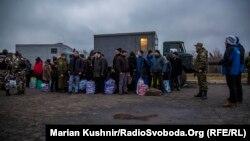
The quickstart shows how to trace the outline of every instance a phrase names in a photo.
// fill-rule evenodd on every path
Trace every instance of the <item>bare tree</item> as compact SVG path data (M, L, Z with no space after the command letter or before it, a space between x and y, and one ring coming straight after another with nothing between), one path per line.
M223 55L220 51L220 50L216 48L217 49L215 49L211 52L209 54L209 72L212 73L220 73L221 71L221 70L220 66L217 65L220 60L222 59Z

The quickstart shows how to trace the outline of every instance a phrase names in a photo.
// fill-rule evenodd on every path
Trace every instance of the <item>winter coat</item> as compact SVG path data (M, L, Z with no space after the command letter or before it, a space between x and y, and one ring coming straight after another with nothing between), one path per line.
M198 52L194 65L196 73L197 72L200 70L204 71L202 72L207 72L208 66L208 53L206 49L202 47Z
M132 56L131 56L128 58L129 68L131 74L135 69L136 71L136 61L137 61L136 57Z
M58 73L59 77L61 75L66 75L68 70L68 68L66 60L65 60L61 58L58 59L58 63L57 66L58 64L57 70L58 68Z
M170 79L170 78L172 71L172 67L170 62L168 61L164 64L163 73L163 79L166 80Z
M239 75L241 72L240 56L240 52L238 48L234 46L228 46L225 51L223 59L218 63L221 65L222 65L222 73L225 75Z
M42 61L38 61L40 62L36 62L34 66L33 73L36 75L42 75L43 68L43 64Z
M94 61L94 67L93 76L96 77L106 77L107 73L108 65L107 60L103 57L99 57L101 58L95 58Z
M80 71L82 74L83 70L83 65L81 59L78 57L72 57L68 66L68 70L70 75L79 75Z
M114 59L114 64L115 62L114 68L115 72L119 73L122 72L122 69L124 61L122 57L122 55L118 54L120 55L116 55Z
M52 72L50 64L47 62L45 62L43 73L43 80L46 81L50 81L51 79L51 72Z
M170 61L172 68L172 73L171 74L172 78L174 78L182 74L182 63L181 59L177 58L176 59L172 58L171 57Z
M149 74L148 69L148 65L146 59L141 56L137 58L137 68L136 66L137 70L137 74L138 78L141 77L148 77L148 72Z
M159 72L162 73L163 72L163 68L165 63L163 62L165 62L163 57L161 55L159 56L154 56L152 60L152 62L151 71L150 69L151 73Z

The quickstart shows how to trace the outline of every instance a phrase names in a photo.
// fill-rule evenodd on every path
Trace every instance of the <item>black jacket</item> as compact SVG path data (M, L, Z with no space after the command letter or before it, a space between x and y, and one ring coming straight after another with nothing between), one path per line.
M172 67L172 71L171 76L174 77L175 77L182 74L182 63L181 59L177 58L176 59L172 58L171 57L170 62Z
M69 63L68 70L69 70L69 74L72 75L79 75L80 72L83 72L83 65L81 60L78 56L77 58L73 57L72 57Z
M107 60L103 57L99 57L101 58L95 58L94 63L94 69L93 73L94 77L106 77L107 73L108 65Z

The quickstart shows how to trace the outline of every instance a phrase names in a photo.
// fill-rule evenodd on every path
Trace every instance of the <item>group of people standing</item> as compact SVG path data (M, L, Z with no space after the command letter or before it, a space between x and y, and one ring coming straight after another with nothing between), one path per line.
M226 107L236 107L238 103L242 103L243 101L243 93L241 80L241 76L242 74L245 70L244 60L245 56L245 51L244 47L240 44L239 39L237 36L231 35L225 38L225 45L226 49L224 55L224 56L220 62L219 63L222 67L222 72L226 77L227 84L229 89L229 94L230 94L225 103L223 106Z
M243 102L243 93L241 80L241 76L244 71L245 71L245 67L247 67L249 73L250 67L249 65L248 67L248 60L247 58L246 63L244 59L245 51L244 47L240 44L239 39L237 36L231 35L225 38L225 45L226 49L223 57L217 64L222 66L222 73L226 76L226 80L229 90L229 96L223 106L224 107L237 107L237 104ZM194 65L195 69L195 73L197 76L199 88L198 94L194 96L196 97L200 97L203 99L207 99L207 93L208 89L207 82L207 77L206 77L208 66L208 53L206 49L204 48L202 43L198 43L194 46L196 47L197 55Z
M163 81L170 81L171 83L169 84L173 84L175 85L171 85L172 91L176 86L177 90L180 90L180 76L182 72L182 63L180 59L177 52L175 52L170 60L168 60L166 56L162 56L159 50L155 50L154 52L150 50L146 58L143 57L144 52L141 50L137 51L137 55L133 52L130 53L130 56L128 56L128 53L120 48L118 48L115 52L116 54L113 60L113 66L115 75L115 79L117 86L119 86L118 92L121 94L129 92L128 91L128 78L132 79L131 80L131 90L135 90L135 87L139 79L141 78L148 87L151 87L159 89L163 92L166 92L164 86Z
M32 73L38 80L41 80L45 83L50 84L50 91L66 92L70 93L79 93L79 83L82 79L95 81L96 93L104 93L104 84L106 80L111 78L115 80L117 88L115 93L126 94L130 91L135 91L138 80L142 79L147 86L159 89L165 93L171 92L175 87L179 92L180 88L180 77L183 71L181 59L178 57L178 53L174 52L171 57L167 56L162 56L159 50L152 51L150 50L145 58L143 56L144 52L139 49L135 55L134 51L129 53L121 48L117 48L115 51L115 55L113 61L113 67L109 67L108 63L104 55L99 51L91 52L89 57L87 58L83 55L79 55L79 51L74 51L69 61L66 59L66 55L62 54L58 57L53 57L52 61L49 59L44 62L37 56ZM238 36L231 35L225 38L225 52L223 57L217 64L222 66L222 73L226 76L226 80L229 90L229 96L224 105L224 107L236 107L238 103L243 103L243 93L241 81L241 76L246 67L248 71L248 85L250 82L250 52L248 57L245 62L245 48L240 44ZM208 52L201 42L194 45L198 54L194 62L194 72L198 79L199 91L195 96L205 100L207 99L208 87L207 81L208 63ZM31 70L31 65L29 61L23 58L21 54L17 52L14 58L8 59L7 52L3 51L1 58L1 76L4 76L8 70L8 64L15 64L17 69L10 70L14 73L19 72L16 74L26 74L26 78L17 76L18 80L18 89L20 93L24 93L24 87L25 81L28 87ZM164 81L167 81L170 86L171 90L166 90ZM11 61L15 63L10 63Z
M160 50L149 51L147 57L143 57L144 52L141 50L139 50L136 55L134 52L130 52L130 54L126 51L120 48L115 50L115 55L113 60L113 64L112 68L109 66L107 61L103 54L99 51L91 52L89 57L85 58L83 55L79 55L79 51L74 51L69 61L66 59L66 55L62 54L58 57L53 57L53 60L47 59L44 63L38 56L36 59L33 70L33 75L38 79L36 80L41 80L45 83L50 84L50 91L68 92L69 94L74 93L79 93L79 85L80 80L93 80L95 83L96 93L104 93L104 83L107 79L111 78L115 80L116 86L117 88L115 93L126 94L130 91L135 91L137 82L139 78L143 79L144 83L150 87L153 87L164 91L163 81L166 80L170 81L171 87L173 90L175 86L180 91L180 76L182 72L182 63L178 56L178 52L175 52L169 61L166 57L161 55Z

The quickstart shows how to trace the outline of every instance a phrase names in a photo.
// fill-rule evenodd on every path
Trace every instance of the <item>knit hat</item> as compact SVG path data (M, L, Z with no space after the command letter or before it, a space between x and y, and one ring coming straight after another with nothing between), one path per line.
M236 45L237 44L237 40L236 36L232 35L230 35L226 37L225 42L229 44L230 45Z

